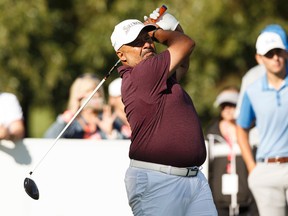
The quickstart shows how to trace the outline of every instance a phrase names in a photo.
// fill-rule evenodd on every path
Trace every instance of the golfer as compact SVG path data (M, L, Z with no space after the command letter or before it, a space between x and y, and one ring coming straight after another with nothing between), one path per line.
M144 25L140 20L130 19L126 20L116 25L111 37L112 44L123 65L117 69L122 79L122 99L125 106L125 111L132 130L131 144L129 155L131 162L125 177L125 181L128 198L134 215L141 216L183 216L200 215L212 216L217 215L210 188L205 177L199 168L204 163L206 156L206 151L201 126L191 98L183 89L178 82L181 78L188 71L189 57L194 48L195 44L191 38L184 34L181 27L175 17L166 12L160 17L157 9L147 18ZM156 54L154 40L164 45L168 48L160 54ZM151 18L158 19L155 25Z

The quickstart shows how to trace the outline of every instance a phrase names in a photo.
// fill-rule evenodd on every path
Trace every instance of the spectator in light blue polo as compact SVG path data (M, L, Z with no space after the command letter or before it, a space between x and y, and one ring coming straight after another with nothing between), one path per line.
M248 86L244 94L240 112L237 121L237 140L241 150L243 158L248 169L249 175L248 180L249 186L255 198L259 212L261 216L270 216L272 215L283 216L287 215L288 190L287 186L288 178L288 89L287 60L288 56L287 51L287 36L285 41L282 34L278 32L261 32L256 42L256 61L265 67L265 74ZM259 143L256 155L256 162L254 159L251 149L248 137L249 130L255 122L259 135Z
M242 102L243 94L247 87L263 75L265 74L265 68L263 65L259 64L246 71L248 72L243 76L241 84L240 93L236 108L235 114L236 119L238 116L240 111L240 107ZM281 38L286 48L287 51L288 49L288 40L287 35L285 31L280 25L276 24L269 24L271 25L267 25L261 32L261 33L266 32L273 32L278 34ZM286 62L286 67L288 67L288 65Z
M243 76L241 84L239 98L236 106L235 115L235 119L237 119L239 115L240 109L241 106L244 93L247 87L258 79L265 74L265 69L264 65L260 64L258 64L247 71L247 73ZM261 32L261 33L266 32L273 32L278 34L281 38L286 48L287 51L288 49L288 40L287 35L285 31L280 25L276 24L270 24L265 27ZM259 138L258 131L256 127L253 127L249 132L249 138L251 146L254 150L253 151L255 152L259 143ZM286 68L288 67L287 60L286 61Z

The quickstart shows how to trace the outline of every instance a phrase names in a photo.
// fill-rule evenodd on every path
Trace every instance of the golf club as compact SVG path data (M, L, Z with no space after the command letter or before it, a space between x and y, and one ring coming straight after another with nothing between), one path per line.
M32 198L36 200L40 199L39 198L39 192L38 188L36 184L31 178L32 175L34 172L46 157L47 155L52 149L56 144L60 138L75 119L98 90L110 75L115 68L120 62L120 58L113 66L110 70L98 85L93 91L91 94L82 105L67 124L65 127L59 134L55 139L51 146L48 150L40 160L35 166L33 170L29 172L30 176L30 177L26 177L24 180L24 187L27 194ZM158 19L162 16L167 9L166 5L162 5L159 9L159 14ZM156 23L157 19L152 21Z
M58 141L78 115L83 109L94 95L103 84L110 75L115 68L120 62L120 58L113 66L110 70L102 80L96 87L90 95L77 111L73 116L71 119L55 139L51 146L48 150L40 160L35 166L33 170L29 172L30 176L31 177L34 172L42 162ZM24 180L24 187L27 194L32 198L36 200L40 199L39 198L39 192L38 188L36 184L31 178L27 177Z

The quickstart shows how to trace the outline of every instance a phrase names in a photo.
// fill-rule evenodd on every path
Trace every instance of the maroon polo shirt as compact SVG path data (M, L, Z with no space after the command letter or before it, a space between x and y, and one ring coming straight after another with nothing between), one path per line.
M131 144L129 154L131 159L168 165L180 167L201 166L204 162L206 157L206 150L201 126L191 98L177 82L175 75L167 79L170 62L170 54L168 50L162 53L143 61L133 68L132 67L122 66L117 69L122 79L122 97L125 107L125 111L132 130Z

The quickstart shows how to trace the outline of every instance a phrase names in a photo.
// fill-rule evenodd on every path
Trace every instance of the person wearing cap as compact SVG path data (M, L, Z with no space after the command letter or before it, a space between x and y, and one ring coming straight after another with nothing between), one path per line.
M236 107L235 114L235 116L236 120L239 115L240 109L241 106L244 93L248 86L254 82L265 74L265 66L262 64L257 64L257 65L248 70L243 77L241 81L241 84L239 98ZM261 32L261 33L266 32L273 32L279 34L286 48L287 51L288 49L288 39L285 31L282 26L281 26L277 24L268 24ZM249 131L249 140L254 153L257 151L257 147L259 143L259 136L257 128L256 129L255 124ZM288 65L286 62L286 69ZM255 158L255 153L254 156Z
M288 56L284 41L279 34L272 32L262 32L258 37L256 43L256 58L257 62L265 67L265 74L249 86L244 93L239 115L237 119L237 139L246 165L249 173L248 182L257 204L259 212L261 216L276 215L283 216L288 214L287 208L288 196L287 186L288 178L288 88L287 63ZM253 126L255 122L259 135L260 142L257 149L255 162L248 139L249 129Z
M247 71L243 77L241 81L241 84L239 98L236 106L235 117L236 118L237 118L239 114L243 96L244 92L248 86L265 74L265 68L263 64L258 64ZM265 27L261 32L273 32L278 34L281 38L286 48L287 51L288 49L288 40L287 35L283 27L277 24L270 24L266 26Z
M112 110L112 118L114 119L113 126L114 129L117 130L118 134L117 138L120 139L130 139L131 137L131 129L126 117L126 115L124 109L124 105L122 101L121 92L121 86L122 80L121 78L117 78L111 82L108 87L109 98L108 99L108 103Z
M125 184L129 203L134 215L139 216L149 215L154 216L164 216L205 215L213 216L217 214L211 191L208 182L200 168L206 158L206 149L201 126L199 119L191 99L178 82L188 70L189 57L195 47L195 43L189 36L185 35L176 18L166 11L161 17L158 8L145 19L144 25L140 20L131 19L125 20L116 25L111 36L111 41L116 53L122 64L117 70L122 80L121 92L127 118L132 130L131 143L129 154L131 160L125 176ZM167 47L162 53L156 54L155 41Z
M5 92L0 92L0 105L1 103L0 110L0 143L2 139L3 140L8 140L17 141L24 138L25 134L25 130L24 119L23 115L22 108L16 95L11 93Z
M61 138L78 139L91 139L95 140L110 139L117 139L117 133L116 129L113 129L113 120L111 120L111 116L109 110L105 110L104 107L106 107L105 96L104 88L102 86L93 96L79 114L76 118L67 129L61 136ZM62 114L58 115L55 121L49 127L44 134L44 138L56 138L61 132L79 109L86 101L95 88L98 86L101 80L93 74L89 73L84 73L86 74L82 74L75 79L70 88L69 97L67 108Z
M239 95L239 89L235 86L227 86L218 95L214 103L214 107L220 109L219 117L215 118L208 126L205 131L206 138L208 142L209 154L208 178L209 182L217 209L219 215L224 216L235 215L235 211L242 215L251 215L255 216L258 215L256 203L249 189L247 180L248 172L240 152L236 150L236 129L235 110ZM234 174L236 173L238 177L238 193L236 194L237 198L234 207L232 200L232 194L223 194L222 192L224 187L222 181L223 176L230 174Z

